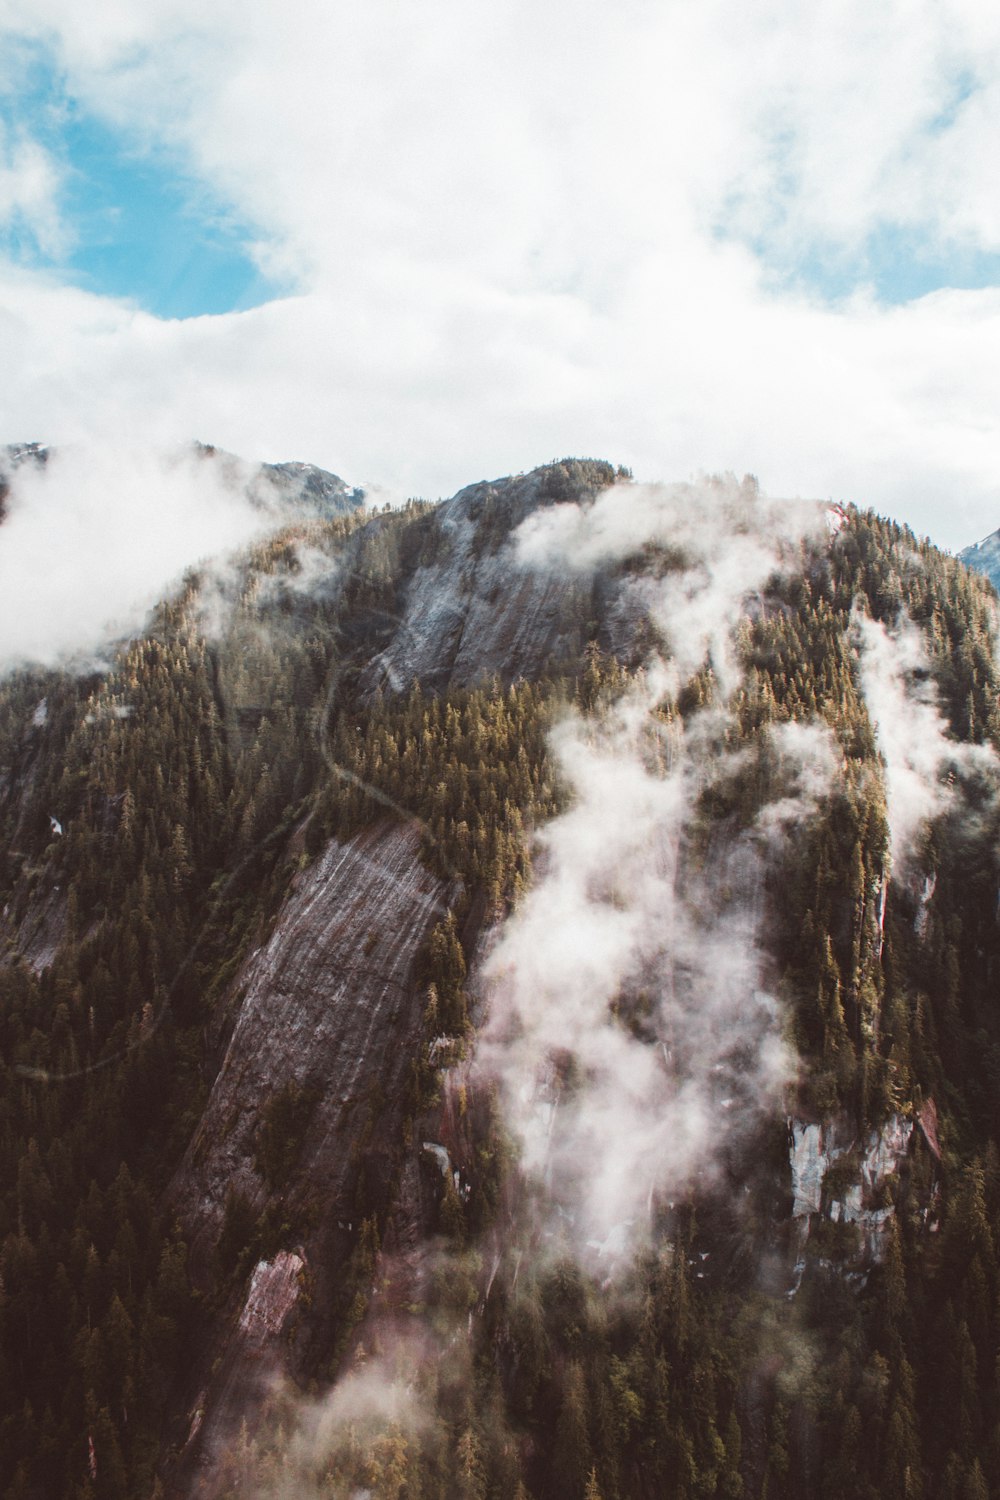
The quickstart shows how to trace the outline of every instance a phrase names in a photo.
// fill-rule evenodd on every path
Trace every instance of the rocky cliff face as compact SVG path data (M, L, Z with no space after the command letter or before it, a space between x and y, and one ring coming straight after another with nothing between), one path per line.
M27 907L19 922L8 903L0 913L0 938L8 949L6 961L14 961L19 958L37 975L52 965L66 936L66 900L64 894L56 884L43 893L39 892Z
M322 1346L344 1267L358 1239L360 1204L385 1203L395 1183L411 1063L419 1051L424 1000L416 983L415 960L429 932L448 910L449 889L419 861L419 827L395 824L370 829L346 843L334 841L298 880L276 917L271 935L251 953L235 982L231 1035L205 1110L169 1195L190 1242L194 1278L208 1287L227 1208L239 1194L255 1216L276 1201L287 1224L296 1226L297 1250L285 1249L258 1263L238 1306L228 1306L209 1339L195 1385L181 1468L180 1493L196 1476L205 1494L214 1493L214 1457L232 1443L243 1420L251 1422L273 1383L294 1362L284 1338L307 1279L313 1315L299 1333L294 1359L305 1357L311 1340ZM268 1161L266 1135L269 1101L304 1100L295 1155Z
M890 1192L907 1166L909 1155L918 1141L940 1161L935 1101L928 1099L910 1117L895 1113L879 1127L859 1136L849 1121L840 1118L824 1122L789 1121L789 1163L793 1203L792 1218L799 1223L802 1233L800 1244L808 1237L811 1221L825 1216L830 1222L858 1226L857 1257L867 1265L882 1260L896 1207Z
M493 676L505 682L534 677L577 660L588 638L602 636L604 645L623 653L634 648L635 625L644 612L638 600L628 600L625 582L599 572L579 579L563 568L528 567L519 561L510 537L533 509L592 495L614 480L614 471L606 464L574 463L465 489L427 518L417 565L403 582L399 612L390 640L366 668L362 678L367 690L405 691L415 680L436 691L467 687Z
M270 490L283 500L294 502L313 514L325 518L348 513L364 504L364 490L350 486L338 476L313 465L297 462L286 463L262 465L253 488L255 493Z
M45 856L36 861L28 860L24 846L34 844L39 826L48 840L51 853L64 835L63 825L56 816L56 802L44 814L30 807L51 764L61 747L59 734L51 733L48 699L44 695L35 700L18 736L7 747L6 763L0 771L0 815L9 814L9 840L5 855L12 865L16 862L21 869L21 890L16 899L6 901L0 909L0 961L23 960L37 975L52 964L66 936L66 891L49 869ZM26 461L43 462L30 452Z
M891 1178L897 1175L904 1160L913 1130L913 1121L896 1114L880 1128L869 1132L862 1142L857 1141L842 1121L823 1124L791 1121L789 1161L793 1199L792 1217L801 1220L824 1213L834 1222L855 1223L861 1227L867 1252L877 1260L882 1253L881 1236L892 1216L893 1206L879 1200ZM842 1173L834 1189L827 1178L836 1164L850 1157L848 1173Z

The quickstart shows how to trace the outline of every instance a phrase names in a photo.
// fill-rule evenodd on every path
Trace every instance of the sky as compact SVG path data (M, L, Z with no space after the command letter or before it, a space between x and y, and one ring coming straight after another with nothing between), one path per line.
M0 440L160 451L197 438L260 461L307 460L393 495L447 496L462 485L571 455L607 458L648 481L751 471L767 492L870 504L954 550L1000 527L1000 197L995 174L1000 128L1000 10L982 0L666 0L428 1L256 0L0 1Z

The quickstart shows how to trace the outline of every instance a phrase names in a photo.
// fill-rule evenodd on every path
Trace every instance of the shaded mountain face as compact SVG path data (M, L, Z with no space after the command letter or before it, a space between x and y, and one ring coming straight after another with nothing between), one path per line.
M262 471L255 483L292 488L302 502L286 523L232 564L194 573L102 674L15 672L0 683L0 1493L15 1495L812 1496L981 1494L1000 1486L996 1368L1000 904L995 599L981 578L872 515L767 500L750 481L640 487L603 462L569 461L373 516L338 478L294 464Z

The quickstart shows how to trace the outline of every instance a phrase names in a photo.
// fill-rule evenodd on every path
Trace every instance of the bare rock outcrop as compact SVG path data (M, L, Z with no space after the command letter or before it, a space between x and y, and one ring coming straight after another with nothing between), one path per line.
M194 1138L168 1194L189 1240L194 1277L209 1286L227 1204L238 1193L256 1214L279 1202L296 1240L258 1265L207 1341L204 1365L195 1375L180 1474L195 1494L214 1495L217 1463L293 1363L288 1331L296 1332L296 1352L324 1338L323 1309L334 1302L338 1279L356 1241L358 1174L365 1174L365 1199L391 1192L399 1156L409 1069L420 1048L423 1006L414 965L429 931L447 911L449 889L419 861L420 829L414 825L384 824L345 842L335 840L299 879L279 912L269 939L251 954L234 984L239 1006L225 1055ZM310 1103L283 1180L275 1182L262 1149L262 1122L283 1090ZM299 1318L299 1288L308 1280L312 1307L308 1318Z
M606 463L576 462L549 466L526 475L470 486L439 507L427 523L428 534L422 557L404 585L399 620L387 645L368 665L361 681L367 690L405 691L415 679L431 689L464 688L493 675L504 681L537 677L544 671L577 658L596 626L611 613L620 591L601 576L575 576L563 568L522 565L511 540L519 524L538 507L591 498L614 481L615 471Z
M896 1113L858 1139L843 1120L809 1123L796 1120L789 1121L789 1159L793 1200L792 1217L805 1223L814 1215L824 1215L833 1221L858 1225L865 1257L878 1262L884 1254L885 1237L895 1210L891 1201L883 1201L887 1185L901 1170L914 1139L914 1120ZM935 1155L939 1150L933 1130L937 1118L933 1102L928 1100L918 1118ZM833 1168L839 1166L839 1180L834 1183Z

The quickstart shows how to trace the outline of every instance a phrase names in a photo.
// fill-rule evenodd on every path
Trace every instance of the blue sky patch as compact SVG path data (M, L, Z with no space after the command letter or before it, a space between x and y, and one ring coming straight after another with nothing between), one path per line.
M860 291L869 291L883 306L901 306L940 290L979 290L1000 286L1000 254L951 241L932 224L893 222L888 215L879 223L877 217L861 244L825 240L818 234L810 244L796 215L801 186L792 167L796 157L793 124L780 118L769 121L768 143L773 174L770 191L762 202L744 199L741 188L732 191L716 221L715 234L720 240L737 239L753 252L763 268L766 282L773 291L807 293L835 305ZM963 109L981 86L975 74L967 68L956 70L939 111L920 128L928 141L956 127ZM760 223L762 208L770 226L746 232L739 228L747 207L755 209L750 221Z
M825 298L836 302L863 288L870 288L879 302L885 305L901 305L942 289L977 290L1000 285L1000 255L942 245L915 229L885 225L869 237L861 251L848 255L837 249L813 251L781 278L784 283L818 293Z
M254 231L210 198L170 152L142 149L65 97L52 70L36 62L15 97L0 98L0 110L10 138L20 131L34 137L60 164L65 175L58 206L71 243L58 261L42 255L22 223L0 229L0 245L21 264L55 268L70 281L95 293L131 299L153 314L166 318L181 318L246 309L292 289L277 285L261 273L248 249Z

